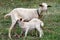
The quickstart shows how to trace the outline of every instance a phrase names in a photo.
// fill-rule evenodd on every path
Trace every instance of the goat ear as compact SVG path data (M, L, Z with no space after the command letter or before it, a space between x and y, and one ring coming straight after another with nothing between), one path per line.
M49 5L48 5L47 7L53 7Z
M43 7L43 5L38 5L41 7Z

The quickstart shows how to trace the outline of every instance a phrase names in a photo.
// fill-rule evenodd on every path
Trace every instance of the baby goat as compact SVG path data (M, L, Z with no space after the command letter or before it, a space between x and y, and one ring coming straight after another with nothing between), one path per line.
M41 37L42 37L43 33L43 31L41 27L42 26L44 26L44 24L40 19L34 18L28 22L23 22L22 19L18 20L18 22L20 26L25 33L25 38L27 35L28 31L35 29L37 29L40 35L38 36ZM11 34L10 36L11 30L9 28L9 36L11 39Z

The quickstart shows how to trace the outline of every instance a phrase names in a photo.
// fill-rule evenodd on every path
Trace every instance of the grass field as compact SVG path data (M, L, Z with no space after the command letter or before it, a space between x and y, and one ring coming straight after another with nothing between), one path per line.
M60 0L0 0L0 40L10 40L8 37L8 30L11 24L11 18L9 17L6 19L4 19L4 15L10 12L12 9L20 7L29 8L37 8L39 4L40 3L45 2L52 6L53 7L49 8L47 14L46 12L47 15L43 18L45 19L43 19L45 24L44 28L46 28L42 31L44 31L44 36L41 38L37 37L34 36L36 36L38 35L35 35L37 33L33 32L34 37L33 35L32 37L29 33L26 39L27 40L60 40ZM15 33L20 34L21 30L18 25L17 23L17 26L14 28L17 30L15 30L16 32L13 31L14 29L12 31L12 37ZM23 40L23 37L18 38L14 38L13 36L13 40Z

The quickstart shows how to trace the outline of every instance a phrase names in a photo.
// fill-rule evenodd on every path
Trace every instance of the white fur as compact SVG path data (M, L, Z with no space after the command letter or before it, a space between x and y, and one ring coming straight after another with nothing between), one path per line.
M34 18L30 21L28 22L22 22L24 21L19 22L18 20L18 22L20 26L23 30L24 32L25 30L25 37L26 37L29 30L32 30L36 28L38 31L40 35L38 36L41 37L42 37L43 33L43 31L41 27L42 26L44 26L44 24L40 19Z

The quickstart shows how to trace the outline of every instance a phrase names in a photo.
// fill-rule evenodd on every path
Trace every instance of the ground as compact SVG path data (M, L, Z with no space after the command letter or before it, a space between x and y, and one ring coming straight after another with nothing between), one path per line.
M12 9L20 7L29 8L35 8L40 7L38 5L43 2L45 2L52 6L53 7L48 8L48 11L45 16L43 20L45 25L44 28L43 32L44 30L44 34L42 38L37 37L37 35L34 31L32 34L32 35L29 33L26 39L27 40L60 40L60 0L0 0L0 40L10 40L8 37L8 30L11 24L11 18L9 17L5 19L4 20L4 15L10 12ZM17 26L14 28L16 29L14 33L14 29L13 28L11 35L12 33L12 36L13 40L23 40L23 37L19 37L19 38L14 37L15 33L19 34L20 34L21 30L18 25L17 23Z

